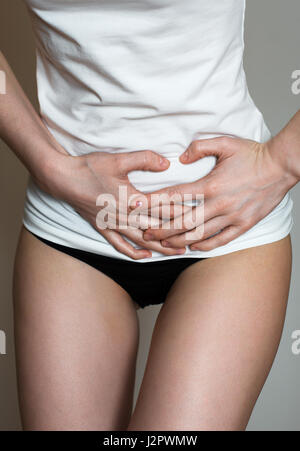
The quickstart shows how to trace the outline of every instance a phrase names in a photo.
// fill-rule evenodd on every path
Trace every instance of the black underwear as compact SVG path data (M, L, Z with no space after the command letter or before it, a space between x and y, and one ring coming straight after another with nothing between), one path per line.
M102 272L119 284L141 308L152 305L163 303L171 287L181 272L190 265L196 262L205 259L189 257L141 263L134 261L130 261L101 255L61 245L38 236L30 232L37 238L46 244L56 249L82 261Z

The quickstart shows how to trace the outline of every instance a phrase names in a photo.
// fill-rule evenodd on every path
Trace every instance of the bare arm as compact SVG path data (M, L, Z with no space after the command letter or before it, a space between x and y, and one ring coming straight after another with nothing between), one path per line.
M204 194L206 200L203 221L201 215L198 223L192 222L187 219L185 227L177 228L175 219L162 228L148 229L144 234L144 238L161 241L163 245L178 247L189 245L192 250L208 251L228 243L255 225L276 207L291 188L300 181L300 111L298 111L280 133L265 143L256 142L251 140L225 137L193 141L186 151L181 155L180 160L183 164L189 164L208 155L213 155L217 157L217 164L209 174L198 181L191 184L186 184L157 191L156 194L167 194L171 195L175 192L183 195L190 194L194 197L199 193ZM145 203L145 207L141 206L139 210L143 212L148 208L155 208L158 197L152 197L152 193L143 198L135 199Z
M280 162L281 166L288 177L293 181L292 185L296 184L300 179L300 109L282 130L282 131L269 141L269 145L272 153Z
M121 205L119 198L119 189L121 185L127 187L128 197L142 194L133 187L128 178L128 173L135 170L156 171L162 171L168 168L169 162L166 158L151 150L147 150L114 154L107 152L94 152L80 156L72 156L57 142L33 107L17 80L3 54L0 51L0 71L4 71L6 82L6 92L0 95L0 136L8 145L25 166L39 187L51 195L68 203L120 252L133 259L140 259L151 257L153 250L169 255L183 253L186 249L165 249L158 241L146 242L143 238L143 231L139 226L133 227L120 228L119 225L128 224L128 205ZM97 199L100 194L112 195L116 202L115 206L113 226L104 224L106 228L100 227L97 221L97 215L100 209L97 205ZM125 237L137 244L139 248L132 246Z
M3 54L0 51L0 70L5 74L5 93L0 95L0 136L13 151L22 162L41 187L51 191L51 183L48 182L49 178L49 174L53 174L52 170L61 168L64 166L67 156L67 152L61 147L50 133L40 117L30 102L17 80Z

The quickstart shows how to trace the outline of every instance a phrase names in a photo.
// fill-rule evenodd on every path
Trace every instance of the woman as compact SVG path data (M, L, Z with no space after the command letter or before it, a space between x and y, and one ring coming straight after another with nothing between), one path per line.
M23 222L15 261L14 286L16 349L20 404L24 430L244 430L276 354L284 321L291 274L291 255L292 201L289 191L299 180L299 112L277 137L272 137L248 92L242 63L245 2L240 0L217 1L143 0L26 0L36 37L38 94L40 105L40 116L34 111L2 55L0 68L6 73L6 95L2 96L0 107L0 133L30 172ZM136 308L163 302L154 330L147 364L135 410L131 413L139 332ZM194 221L197 206L175 204L169 217L159 205L155 193L169 196L190 194L192 199L204 194L204 212ZM138 223L128 226L128 218L138 205L141 215ZM110 220L107 228L99 215L104 208ZM101 196L116 200L107 207ZM122 197L120 187L127 192L126 202ZM178 225L186 212L187 221Z

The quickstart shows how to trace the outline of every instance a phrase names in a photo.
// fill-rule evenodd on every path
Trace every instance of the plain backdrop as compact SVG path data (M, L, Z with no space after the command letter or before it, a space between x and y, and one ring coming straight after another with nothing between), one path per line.
M266 121L273 134L277 133L288 121L300 107L300 95L293 94L291 89L293 72L300 69L300 53L299 49L300 33L300 0L249 0L247 4L245 34L245 58L244 63L250 92L257 106L263 113ZM16 387L13 334L13 317L11 293L13 260L23 211L24 195L27 178L26 170L4 143L0 142L0 283L1 291L0 314L0 330L5 331L7 339L7 355L0 355L0 430L17 430L21 428L18 410ZM247 430L279 431L300 431L300 356L292 353L292 332L300 329L300 280L298 276L300 265L300 233L298 229L300 209L300 188L298 184L291 192L294 203L294 227L292 231L293 253L293 271L287 316L283 335L279 351L271 373L258 401ZM36 105L35 88L35 63L33 37L27 13L22 0L0 0L0 49L6 56L16 75L32 102ZM153 328L160 306L150 306L139 312L141 336L138 358L135 396L136 400L146 361Z

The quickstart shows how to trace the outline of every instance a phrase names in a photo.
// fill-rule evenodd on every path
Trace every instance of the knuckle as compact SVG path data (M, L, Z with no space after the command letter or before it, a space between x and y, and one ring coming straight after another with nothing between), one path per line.
M224 149L228 149L228 150L232 149L239 144L239 140L240 139L227 136L225 136L221 138L221 144Z
M172 203L175 202L179 202L183 200L182 197L182 195L179 188L175 186L168 189L167 194L169 201L170 205L174 204Z
M126 235L127 237L133 241L135 241L133 242L139 246L145 245L144 244L141 239L133 235L131 235L130 233ZM137 252L137 249L133 248L132 247L132 252Z
M236 235L231 236L230 238L226 238L222 244L223 245L225 245L229 243L238 236Z
M252 221L249 219L247 219L243 221L240 227L240 229L242 232L243 233L250 229L252 226Z
M119 154L115 155L112 155L112 162L117 171L118 174L122 174L125 172L124 159L123 155Z
M160 241L166 238L167 234L166 230L160 230L154 231L153 229L153 236L151 240L152 241Z
M220 143L222 147L227 148L230 146L231 142L231 138L227 137L228 136L224 136L220 138Z
M231 236L223 234L220 238L216 240L217 246L222 246L227 244L234 238Z
M162 247L162 250L159 251L166 255L172 255L176 254L176 250L172 250L168 249Z
M209 251L213 249L214 249L215 245L214 243L210 242L203 242L201 246L201 249L205 251Z
M195 140L190 144L189 149L191 153L197 153L200 149L201 141L199 140Z
M182 226L184 229L185 230L190 230L195 228L196 226L196 222L193 218L189 216L189 217L184 218L184 220Z
M167 193L168 195L168 197L170 197L174 196L178 194L178 189L176 188L171 187L173 188L169 188Z
M133 249L132 251L128 252L128 256L129 256L135 260L138 260L140 257L140 255L138 251Z
M218 211L223 211L227 208L229 204L227 199L223 197L220 197L215 200L215 206Z
M236 218L236 223L241 230L245 231L249 229L252 226L253 222L252 218L249 216L249 212L245 211L242 211L236 212L235 216Z
M217 201L218 208L224 212L230 213L229 212L233 210L234 204L234 203L233 199L229 196L221 196Z
M238 211L234 211L227 215L227 217L231 225L235 224L239 224L241 220L241 216L239 212Z
M213 180L209 182L206 188L206 193L210 196L216 196L214 195L218 194L219 187L217 182Z
M122 248L122 246L121 246L117 243L114 242L110 240L110 242L117 251L121 253L125 253L125 254L126 255L130 256L127 251L125 252L124 251Z
M203 236L201 238L203 241L208 239L212 236L214 232L212 230L208 230L205 228L204 227Z
M143 162L145 166L149 166L153 160L153 154L150 150L146 150L145 152L144 150L143 158Z

